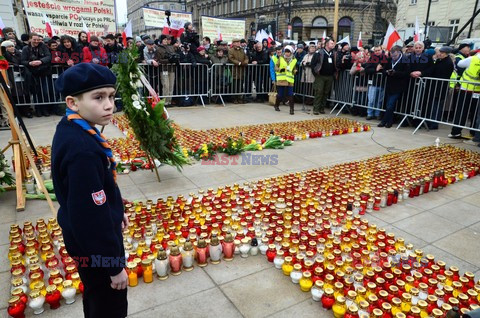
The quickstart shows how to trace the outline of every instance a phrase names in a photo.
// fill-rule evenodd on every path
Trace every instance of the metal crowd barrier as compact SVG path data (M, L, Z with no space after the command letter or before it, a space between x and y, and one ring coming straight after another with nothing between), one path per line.
M208 65L200 64L181 63L179 64L161 64L156 67L152 65L143 64L139 64L151 86L152 86L161 98L165 98L168 106L171 102L172 98L178 98L180 103L189 103L188 99L195 97L200 99L201 103L205 108L205 103L204 98L209 98L209 91L211 86L209 73L210 71Z
M240 66L232 64L214 64L210 70L211 82L210 97L216 97L220 99L221 103L225 106L224 96L233 96L244 97L248 95L256 96L259 99L267 100L271 89L270 68L270 64L249 64L245 66Z

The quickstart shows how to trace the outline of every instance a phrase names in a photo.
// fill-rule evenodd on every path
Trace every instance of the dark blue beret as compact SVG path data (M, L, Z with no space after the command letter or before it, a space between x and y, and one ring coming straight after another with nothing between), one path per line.
M64 96L73 96L96 89L106 87L115 87L116 81L116 77L111 70L104 66L92 63L81 63L69 68L59 76L55 83L56 90Z

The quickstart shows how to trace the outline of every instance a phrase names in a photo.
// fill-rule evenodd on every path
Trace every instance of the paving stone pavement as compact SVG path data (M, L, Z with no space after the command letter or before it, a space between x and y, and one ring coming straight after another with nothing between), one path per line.
M156 280L151 284L142 284L129 290L129 316L136 317L291 317L300 313L302 317L331 317L331 313L324 310L315 302L261 256L240 258L203 268L196 267L193 271L162 281ZM377 121L370 121L374 131L301 141L283 150L264 150L258 154L278 154L278 166L218 166L195 164L187 167L180 173L174 167L162 166L159 170L162 182L158 183L154 174L149 171L139 171L119 176L118 180L123 196L131 200L143 200L189 193L201 189L280 175L288 172L330 165L382 155L392 151L405 150L433 144L438 135L443 143L454 143L460 147L480 152L480 147L469 146L458 141L446 138L450 129L442 126L440 130L428 132L421 130L412 136L413 128L389 129L376 127ZM475 273L477 281L480 276L480 176L448 187L440 192L431 193L401 203L366 216L371 221L429 253L451 265L458 265L462 273L467 270ZM272 107L265 104L236 105L178 108L169 109L170 117L185 128L200 129L310 119L317 118L312 115L301 112L301 105L297 105L296 116L289 116L287 107L281 107L281 112L274 112ZM51 217L48 207L45 201L27 201L26 211L15 213L15 192L8 192L0 195L0 317L6 316L10 274L7 256L9 224ZM59 117L25 119L26 125L36 145L50 144ZM46 310L41 317L83 317L81 299L77 297L76 303L54 311ZM121 137L121 133L114 126L108 126L104 133L109 137ZM0 146L6 144L10 135L10 131L0 131ZM345 116L360 121L365 118Z

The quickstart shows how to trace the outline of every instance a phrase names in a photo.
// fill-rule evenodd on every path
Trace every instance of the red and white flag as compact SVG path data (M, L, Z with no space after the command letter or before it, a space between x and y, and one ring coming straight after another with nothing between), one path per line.
M184 21L182 20L178 20L170 18L170 27L167 22L166 20L165 23L162 33L162 34L169 35L170 35L175 38L179 38L182 34L184 31Z
M401 40L401 38L398 32L390 22L384 39L383 45L387 48L385 49L390 50L398 40Z
M45 27L48 35L51 39L54 36L56 36L55 29L54 31L53 26L51 22L45 13L44 12L43 16L45 23Z
M419 26L418 21L418 17L417 15L415 25L414 38L414 42L420 41Z
M222 41L223 39L222 34L220 28L217 28L217 37L219 41Z
M268 48L269 48L276 43L275 42L275 41L271 32L269 32L267 42L268 40Z
M131 21L128 21L128 22L122 33L122 39L124 48L128 47L127 46L127 37L132 37L132 26Z
M358 48L363 47L362 37L361 36L361 31L359 34L359 38L357 42L357 46Z
M6 35L3 35L3 31L2 30L6 27L4 23L3 22L2 18L0 16L0 37L4 37L5 36L6 38Z
M91 35L89 30L84 20L82 19L84 18L81 18L82 22L82 31L86 33L87 35L87 41L90 42L90 39Z
M322 42L325 40L326 36L326 31L324 30L322 37Z

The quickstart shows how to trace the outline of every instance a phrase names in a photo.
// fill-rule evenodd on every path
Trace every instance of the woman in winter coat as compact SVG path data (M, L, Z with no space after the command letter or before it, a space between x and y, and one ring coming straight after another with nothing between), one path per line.
M368 78L365 74L364 64L367 60L365 53L361 52L352 57L353 61L352 66L350 70L350 75L354 77L354 84L355 90L353 99L355 104L364 106L368 105L367 95L368 89ZM358 106L353 106L353 109L351 111L352 115L362 115L360 116L366 115L366 109Z
M231 82L231 71L226 65L228 62L228 57L224 55L224 52L222 48L217 48L215 56L210 56L211 61L216 65L214 69L215 71L215 77L213 85L214 88L216 88L213 93L218 95L226 93ZM218 103L221 101L219 96L214 96L214 102Z
M98 37L94 36L91 36L90 43L89 45L83 48L83 61L81 62L99 64L105 66L109 65L108 64L108 57L106 52L104 48L99 45L99 41Z
M315 78L312 71L311 64L312 59L316 50L315 44L313 42L309 45L308 52L303 58L300 63L301 63L300 75L301 87L300 91L307 95L313 95L313 83ZM313 105L313 98L307 97L305 101L306 105Z

